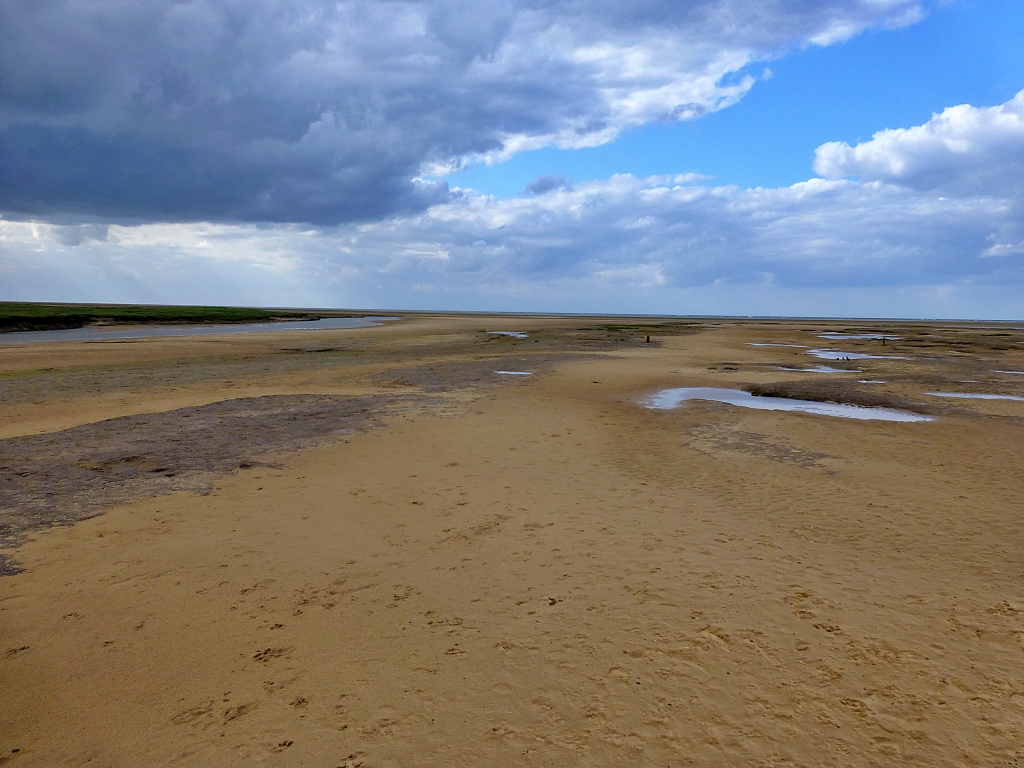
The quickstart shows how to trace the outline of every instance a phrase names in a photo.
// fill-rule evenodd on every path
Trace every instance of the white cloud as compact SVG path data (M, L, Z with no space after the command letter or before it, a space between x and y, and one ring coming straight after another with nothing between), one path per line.
M818 147L815 153L814 171L827 178L858 177L864 180L881 180L921 190L933 190L950 194L977 194L998 196L1021 191L1024 178L1024 90L1000 106L978 108L970 105L949 107L918 127L881 130L869 141L852 146L844 142L831 142Z
M115 220L307 221L328 224L408 213L447 199L446 187L413 179L472 158L493 160L539 146L582 147L607 142L628 127L657 120L692 119L735 103L754 84L743 68L802 46L834 43L867 28L911 23L931 0L471 0L120 0L36 0L0 3L0 145L0 209L42 216L78 214Z

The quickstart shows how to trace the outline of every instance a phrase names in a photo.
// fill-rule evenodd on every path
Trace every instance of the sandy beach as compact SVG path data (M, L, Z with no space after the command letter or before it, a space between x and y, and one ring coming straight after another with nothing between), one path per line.
M375 328L0 346L0 567L0 766L309 766L313 768L428 766L1024 766L1024 449L1024 401L938 397L927 393L1023 395L1024 367L1024 331L1012 326L917 322L676 320L421 314ZM674 387L755 388L755 393L896 409L933 419L906 423L748 409L699 399L665 411L643 407L651 393ZM832 349L840 360L807 354Z

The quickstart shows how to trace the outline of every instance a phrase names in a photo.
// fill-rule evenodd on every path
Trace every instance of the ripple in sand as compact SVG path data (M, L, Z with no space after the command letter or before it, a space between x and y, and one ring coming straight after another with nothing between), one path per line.
M823 365L816 365L806 368L797 368L780 366L781 370L800 372L831 373L851 373L862 372L858 369L839 369Z
M786 398L756 396L741 390L704 387L687 387L662 390L643 401L645 407L653 409L670 409L678 407L687 400L708 400L743 407L766 410L796 411L812 414L864 420L877 420L907 422L918 422L933 421L932 417L893 409L857 406Z
M820 338L824 338L832 340L851 339L883 340L896 340L900 338L899 336L878 334L847 334L836 332L824 332L816 335Z

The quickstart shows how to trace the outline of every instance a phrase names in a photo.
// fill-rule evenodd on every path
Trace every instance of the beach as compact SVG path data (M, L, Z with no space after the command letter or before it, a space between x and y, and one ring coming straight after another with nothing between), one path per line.
M511 766L1012 766L1024 763L1024 538L1020 484L1024 462L1024 401L930 396L927 392L1024 396L1024 349L1024 331L1010 325L870 321L586 318L421 314L376 327L175 338L141 338L0 347L0 453L5 467L0 623L0 766ZM653 393L676 387L755 389L753 394L894 410L922 418L903 422L755 409L695 398L665 410L646 407Z

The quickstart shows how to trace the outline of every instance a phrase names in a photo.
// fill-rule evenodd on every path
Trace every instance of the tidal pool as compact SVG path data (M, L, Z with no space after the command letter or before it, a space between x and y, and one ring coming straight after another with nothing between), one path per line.
M818 357L823 359L838 360L880 359L907 359L906 357L890 355L875 355L863 353L858 353L827 349L809 349L806 354Z
M519 339L524 339L528 338L528 334L524 332L506 331L491 331L487 334L494 335L502 335L511 337Z
M401 319L393 316L367 316L344 318L324 318L314 321L284 321L278 322L201 325L160 325L102 330L94 326L59 330L0 333L0 344L16 344L65 341L91 341L116 340L155 337L169 337L310 330L348 329L379 326L382 322Z
M997 370L994 370L993 372L1002 374L1019 375L1024 375L1024 371Z
M971 399L996 400L1024 401L1024 397L1018 396L994 394L982 393L955 393L933 392L927 392L923 394L939 397Z
M797 348L806 349L807 345L779 343L756 343L748 342L746 345L760 347L778 347Z
M894 409L858 406L785 398L756 396L741 390L705 387L685 387L662 390L644 400L642 405L651 409L672 409L689 400L708 400L743 407L765 410L796 411L811 414L863 420L878 420L904 422L922 422L933 421L932 417Z
M528 376L532 375L532 372L518 371L514 371L498 370L494 372L497 374L504 375L524 376Z

